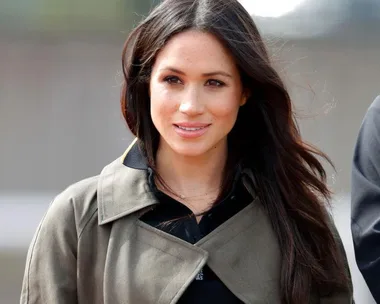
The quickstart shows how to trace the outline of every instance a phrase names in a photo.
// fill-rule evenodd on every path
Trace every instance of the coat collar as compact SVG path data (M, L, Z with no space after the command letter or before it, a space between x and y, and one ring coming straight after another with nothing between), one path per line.
M149 186L148 179L149 169L145 158L139 147L138 139L135 139L130 145L122 156L104 168L100 174L97 188L98 190L98 202L99 224L102 225L154 205L159 203ZM254 198L255 197L253 173L245 168L242 172L243 183Z
M148 168L145 159L140 151L136 138L131 144L123 155L107 166L103 169L99 177L98 186L98 202L99 224L102 225L143 209L158 203L149 186L147 180Z

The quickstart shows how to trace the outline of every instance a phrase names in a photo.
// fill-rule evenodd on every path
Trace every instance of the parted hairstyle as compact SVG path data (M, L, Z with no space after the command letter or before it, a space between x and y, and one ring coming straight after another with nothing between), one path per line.
M227 190L236 163L242 163L253 172L256 191L261 204L268 215L280 245L282 259L280 281L282 303L293 304L309 303L311 293L316 292L321 295L349 289L349 273L344 265L345 255L340 247L326 207L331 195L326 183L326 173L319 159L324 159L331 163L327 156L302 140L295 118L290 97L280 77L273 67L265 44L252 18L237 0L165 0L153 10L131 33L124 46L122 61L124 80L121 99L122 113L131 132L139 138L140 145L146 156L150 167L155 169L155 157L159 142L160 136L152 121L150 113L149 79L157 54L174 35L189 30L197 30L214 35L232 55L239 70L244 89L250 92L247 102L239 111L236 123L228 136L228 158L225 170L223 194Z

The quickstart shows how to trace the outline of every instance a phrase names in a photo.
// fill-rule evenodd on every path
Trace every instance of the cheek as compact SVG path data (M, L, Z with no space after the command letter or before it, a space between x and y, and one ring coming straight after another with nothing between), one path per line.
M223 118L228 119L235 120L240 107L240 102L241 101L236 98L236 94L224 94L218 99L216 103L213 103L212 111L213 115L217 118Z
M176 103L174 99L165 87L158 84L151 84L150 88L150 92L151 114L152 119L155 125L158 123L166 120L167 121L170 114L176 111Z

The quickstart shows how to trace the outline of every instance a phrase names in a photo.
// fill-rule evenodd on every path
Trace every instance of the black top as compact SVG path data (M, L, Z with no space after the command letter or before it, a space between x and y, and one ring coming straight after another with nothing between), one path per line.
M151 170L149 176L149 185L159 201L159 203L150 211L144 214L140 219L144 222L156 228L166 232L187 242L194 244L244 208L252 201L252 197L248 192L242 182L240 172L238 169L232 188L226 197L207 212L203 216L198 224L195 217L191 210L181 203L157 189L154 183ZM200 272L195 279L189 286L178 302L182 304L187 303L208 304L213 303L224 304L242 303L222 282L210 268L206 265Z
M351 190L352 194L351 198L352 206L352 221L351 225L355 251L355 255L358 266L376 302L380 304L380 201L380 95L372 104L369 108L363 121L357 141L356 146L352 169L352 185Z

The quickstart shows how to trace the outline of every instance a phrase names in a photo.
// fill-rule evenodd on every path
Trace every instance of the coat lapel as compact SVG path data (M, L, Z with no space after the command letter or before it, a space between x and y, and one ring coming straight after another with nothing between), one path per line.
M147 167L139 150L136 139L129 147L122 157L119 158L104 168L99 176L98 187L98 204L99 224L102 225L116 220L123 217L141 210L158 203L150 189L147 180Z
M147 304L154 303L161 304L176 303L187 287L207 261L208 253L204 250L150 226L138 220L142 213L158 202L150 189L147 179L148 167L135 140L121 157L103 169L98 182L98 205L99 225L112 224L110 232L105 269L106 303L132 303Z
M233 217L197 243L195 244L209 253L208 265L232 292L245 303L256 304L265 304L281 303L279 296L280 250L277 240L270 223L267 217L260 206L257 198L252 203Z
M105 268L105 282L107 299L105 303L173 304L177 302L183 293L207 261L208 253L204 250L181 240L171 235L154 228L140 221L135 213L128 216L128 220L123 219L113 222L110 237L110 241Z

